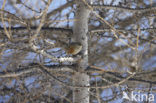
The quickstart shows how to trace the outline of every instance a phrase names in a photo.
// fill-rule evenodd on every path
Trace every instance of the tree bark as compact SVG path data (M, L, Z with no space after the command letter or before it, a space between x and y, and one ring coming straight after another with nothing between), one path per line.
M88 20L90 12L89 8L88 10L87 8L83 2L78 0L77 3L77 9L76 13L74 26L73 30L74 36L76 41L81 43L83 47L82 48L81 54L81 58L79 62L78 61L78 66L74 69L77 69L78 72L74 74L73 79L73 85L76 86L89 86L89 76L86 74L82 73L82 71L83 71L87 68L88 64L88 40L87 36L88 28ZM73 103L89 103L89 88L85 88L85 87L83 88L74 88L73 93Z

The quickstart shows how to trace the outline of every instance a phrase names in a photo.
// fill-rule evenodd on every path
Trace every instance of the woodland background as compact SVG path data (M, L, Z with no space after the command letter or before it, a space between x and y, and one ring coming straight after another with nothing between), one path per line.
M156 0L77 0L1 0L0 3L0 102L2 103L6 102L11 103L118 103L127 103L138 102L123 99L123 92L125 92L130 96L131 91L140 92L146 94L154 94L156 103ZM68 44L70 40L82 42L81 43L83 47L81 54L75 56L66 54L60 43L60 41L66 42ZM150 103L150 101L142 101L145 103Z

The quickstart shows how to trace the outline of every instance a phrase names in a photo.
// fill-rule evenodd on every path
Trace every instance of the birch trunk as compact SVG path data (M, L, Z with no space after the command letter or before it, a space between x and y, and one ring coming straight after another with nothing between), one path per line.
M88 20L90 12L90 10L85 6L83 2L78 0L77 3L77 9L75 19L74 27L73 29L75 40L81 43L83 47L81 53L82 51L81 59L78 64L78 67L74 68L77 69L78 73L75 73L73 77L73 85L76 86L89 86L89 76L86 74L80 72L84 71L87 68L88 64L88 40L87 36L88 28ZM89 103L89 88L74 88L73 93L73 103Z

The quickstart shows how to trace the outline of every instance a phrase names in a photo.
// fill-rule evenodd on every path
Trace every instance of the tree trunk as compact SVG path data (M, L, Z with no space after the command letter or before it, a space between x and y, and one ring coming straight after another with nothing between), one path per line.
M75 73L73 77L73 85L76 86L89 86L89 76L86 74L80 72L84 71L87 68L88 64L88 40L87 36L88 28L88 20L90 12L90 10L86 8L83 2L78 0L77 3L77 9L76 13L74 26L73 30L75 39L76 41L81 43L83 47L82 48L81 54L82 53L81 59L78 63L78 66L76 68L78 72L79 73ZM89 88L74 88L73 93L73 103L89 103Z

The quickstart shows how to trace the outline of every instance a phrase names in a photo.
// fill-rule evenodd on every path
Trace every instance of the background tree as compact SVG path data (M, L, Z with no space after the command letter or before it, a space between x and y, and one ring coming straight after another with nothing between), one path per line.
M36 103L40 102L59 103L114 103L119 102L124 103L133 102L137 102L141 99L137 98L136 99L131 98L133 92L140 93L137 95L146 94L149 96L142 101L146 102L153 102L155 101L149 98L151 94L155 95L156 91L156 69L155 71L156 63L156 39L155 35L156 29L155 18L156 12L155 0L77 0L0 0L0 24L1 22L0 31L0 102L21 103L26 103L31 102ZM77 55L70 54L73 49L69 46L73 43L81 44L82 49ZM129 98L123 100L123 96L127 95Z

